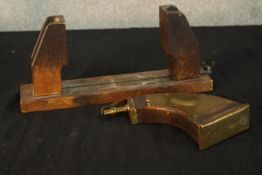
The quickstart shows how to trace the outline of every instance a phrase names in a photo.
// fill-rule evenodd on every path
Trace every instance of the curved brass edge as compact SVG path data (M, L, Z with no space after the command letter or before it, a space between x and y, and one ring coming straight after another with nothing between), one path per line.
M138 106L136 106L134 98L129 98L126 102L122 101L114 103L110 105L103 106L101 109L101 114L104 115L109 115L113 116L118 113L121 112L128 112L129 114L130 120L132 124L148 124L146 123L164 124L174 126L181 129L188 134L192 139L198 143L199 139L199 125L196 124L192 118L187 115L186 113L181 110L180 110L173 108L168 107L146 106L143 108L135 108ZM145 96L144 96L139 99L140 105L143 105L144 102L149 102ZM143 102L142 98L146 100ZM135 97L138 98L140 97Z
M185 132L198 144L199 144L199 133L200 129L198 124L193 121L186 113L180 110L173 108L153 107L146 107L142 109L136 109L137 113L136 114L137 119L137 123L142 124L161 124L170 125L178 128L183 130Z

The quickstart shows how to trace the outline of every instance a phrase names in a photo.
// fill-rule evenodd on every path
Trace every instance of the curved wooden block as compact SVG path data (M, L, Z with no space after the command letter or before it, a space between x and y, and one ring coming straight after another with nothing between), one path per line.
M64 65L67 64L67 42L65 25L64 16L52 16L47 18L38 37L35 47L32 54L32 64L31 64L33 84L33 96L42 96L53 95L62 93L62 87L61 70Z
M196 78L200 75L200 61L201 59L199 45L197 40L184 14L179 11L175 6L165 5L159 7L160 26L161 46L167 54L169 62L169 71L171 75L174 80L182 80Z
M211 95L197 94L161 93L163 94L155 94L144 96L139 96L127 99L125 103L121 102L108 106L102 107L102 114L107 115L111 115L120 112L129 112L130 119L132 124L144 124L151 123L171 125L181 129L185 132L198 144L200 149L205 149L221 141L239 133L249 128L250 121L249 110L249 104L242 104L223 98Z

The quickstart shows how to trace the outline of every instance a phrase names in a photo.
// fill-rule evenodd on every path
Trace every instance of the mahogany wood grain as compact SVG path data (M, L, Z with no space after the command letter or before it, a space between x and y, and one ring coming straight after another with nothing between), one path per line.
M31 66L32 70L33 88L34 96L41 96L57 94L62 94L62 87L61 70L63 66L67 63L67 45L65 23L63 16L51 16L53 17L48 17L46 21L43 26L38 38L34 49L32 55L32 62Z
M100 104L118 101L128 97L137 96L155 93L178 92L191 92L189 93L211 91L213 88L213 80L207 75L200 75L200 66L199 62L200 58L198 44L196 39L184 15L172 6L160 6L160 16L161 44L168 56L169 60L169 69L109 76L96 77L62 81L61 76L61 69L67 62L67 43L64 16L56 16L48 17L42 28L32 55L32 69L33 83L29 84L21 85L20 94L21 112L41 111L76 107L89 104Z
M168 69L163 69L165 70L152 71L106 76L69 80L63 81L62 94L47 96L33 96L33 84L28 84L22 85L20 89L20 103L22 112L27 112L40 111L70 108L91 104L103 104L118 101L134 96L138 96L155 93L172 92L202 92L211 91L213 88L213 80L207 75L202 75L198 78L179 81L175 81L171 78Z
M167 5L163 5L165 6L160 6L159 10L160 24L160 28L161 46L167 54L169 62L169 70L171 75L174 80L183 80L187 79L196 78L200 75L200 61L201 59L199 45L197 40L184 14L179 11L175 6Z

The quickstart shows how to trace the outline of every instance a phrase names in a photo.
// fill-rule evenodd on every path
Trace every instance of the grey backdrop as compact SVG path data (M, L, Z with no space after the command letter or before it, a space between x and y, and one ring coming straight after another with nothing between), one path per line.
M162 4L174 4L187 16L191 25L196 26L236 25L253 25L262 24L262 0L0 0L0 31L40 30L43 22L46 17L52 15L61 14L65 16L68 29L82 29L105 28L119 28L142 27L154 27L158 26L158 6Z

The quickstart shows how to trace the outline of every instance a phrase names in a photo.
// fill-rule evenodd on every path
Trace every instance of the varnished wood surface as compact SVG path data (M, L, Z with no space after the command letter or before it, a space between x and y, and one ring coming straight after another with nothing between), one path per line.
M119 75L78 79L72 80L62 81L61 76L61 69L67 62L67 49L65 23L63 16L56 16L48 17L42 28L32 55L32 69L33 83L21 86L20 96L21 112L27 112L49 110L69 108L90 104L100 104L112 102L124 99L128 97L155 93L172 92L204 92L213 90L213 83L211 77L204 75L200 75L200 58L198 44L196 39L184 15L174 6L160 6L160 30L161 44L168 57L169 61L168 69L162 70Z
M64 16L52 16L47 18L38 37L35 47L32 54L31 66L32 72L32 78L34 86L34 95L37 96L60 94L62 93L62 87L61 70L63 66L67 63L67 39L65 25Z
M198 41L191 28L184 14L178 10L175 6L167 5L163 5L165 6L160 6L159 11L160 28L161 46L166 53L168 57L169 65L168 63L170 74L174 80L182 80L194 78L198 77L200 74L200 68L199 70L201 59L200 50Z
M121 100L133 96L144 95L153 93L172 92L202 92L211 91L213 88L213 80L207 75L203 75L198 78L180 81L175 81L171 78L167 69L162 70L136 73L116 75L69 80L63 82L63 91L61 95L45 96L37 97L33 95L33 88L32 84L22 85L20 91L20 103L22 112L28 112L49 110L69 108L90 104L103 104Z

